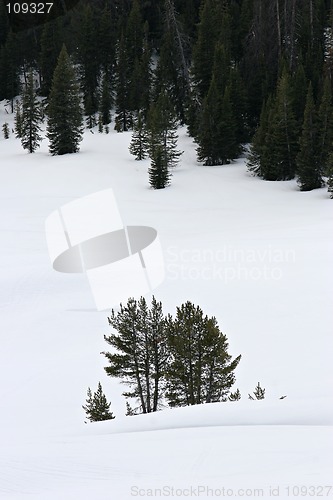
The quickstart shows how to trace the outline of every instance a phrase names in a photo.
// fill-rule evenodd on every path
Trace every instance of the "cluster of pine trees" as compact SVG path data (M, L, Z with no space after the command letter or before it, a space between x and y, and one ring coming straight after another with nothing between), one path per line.
M4 0L0 0L0 100L8 99L13 113L15 97L28 89L31 70L37 80L38 94L46 99L45 114L54 113L56 106L52 104L55 71L61 48L65 43L78 83L87 128L98 126L99 132L107 132L112 119L118 132L134 130L132 152L138 159L151 156L150 183L155 188L165 187L170 181L171 170L178 158L176 126L186 123L190 135L196 140L198 160L209 166L229 163L239 155L245 143L252 142L249 166L252 172L268 180L285 180L297 176L302 191L322 186L324 176L328 176L329 189L332 193L332 108L333 30L333 7L330 0L168 0L83 0L64 15L45 24L14 33L9 24ZM54 134L59 125L50 117L49 134ZM32 140L28 141L28 151L35 147ZM72 152L78 151L74 137ZM162 116L166 108L170 116ZM81 134L79 125L76 133Z
M170 407L186 406L227 400L235 380L234 372L240 361L241 355L233 359L228 352L228 342L226 336L222 334L215 318L204 315L202 310L188 301L177 308L175 317L163 315L162 304L153 297L150 309L142 296L138 301L130 298L126 305L120 305L120 312L113 312L107 320L114 330L109 336L105 336L105 340L112 348L112 352L104 352L109 364L105 369L108 376L119 378L130 389L123 394L127 398L134 398L138 406L131 408L128 402L128 414L156 412L167 402Z

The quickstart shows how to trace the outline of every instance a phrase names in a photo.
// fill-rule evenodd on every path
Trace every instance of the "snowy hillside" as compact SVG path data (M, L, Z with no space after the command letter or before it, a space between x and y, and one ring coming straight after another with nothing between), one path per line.
M85 134L80 154L50 157L45 139L36 154L27 154L12 134L9 140L0 139L0 255L0 318L1 338L0 361L0 498L44 500L127 499L147 496L172 498L226 496L309 498L327 496L328 490L319 490L332 483L332 334L331 321L333 277L332 203L325 189L301 193L294 182L265 182L250 176L242 159L222 167L205 167L197 164L194 144L183 128L180 132L180 146L185 152L168 189L155 191L148 188L148 161L136 162L128 153L130 133ZM166 279L154 292L166 312L174 313L176 306L188 300L200 305L206 314L215 315L223 333L228 337L231 356L243 355L236 373L236 385L242 393L241 401L172 410L134 417L125 417L125 403L121 393L124 388L104 374L105 358L99 353L107 348L103 336L108 333L107 312L97 312L85 275L57 273L52 269L46 243L44 227L46 217L61 205L88 194L112 187L125 224L151 226L158 231L165 259ZM85 425L82 407L88 386L95 388L100 380L117 420ZM267 389L265 401L248 401L247 396L259 381ZM11 119L0 106L0 124Z

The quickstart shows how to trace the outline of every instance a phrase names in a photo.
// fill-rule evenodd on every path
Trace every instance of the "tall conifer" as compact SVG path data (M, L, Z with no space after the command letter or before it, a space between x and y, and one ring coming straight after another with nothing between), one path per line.
M79 87L76 81L75 73L65 46L63 46L59 56L57 66L54 73L47 111L48 115L47 136L49 139L49 150L52 155L60 155L70 153L75 153L79 151L79 144L82 139L83 123Z
M297 172L298 182L301 191L307 191L319 188L323 185L322 176L322 170L320 162L320 153L318 116L316 110L313 95L312 85L310 82L308 90L304 114L304 118L302 130L302 134L300 140L300 150L297 156Z
M34 76L32 71L29 72L26 88L23 93L22 102L22 109L20 129L21 135L20 133L22 147L32 153L38 148L42 139L40 132L41 131L40 124L42 120L42 114L36 95L34 84ZM17 120L16 125L17 127Z

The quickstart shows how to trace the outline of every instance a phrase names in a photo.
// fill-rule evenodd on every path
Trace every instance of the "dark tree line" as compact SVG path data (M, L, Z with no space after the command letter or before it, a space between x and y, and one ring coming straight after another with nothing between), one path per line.
M113 111L116 131L135 130L139 115L143 125L149 127L149 118L162 93L171 101L177 124L185 124L197 143L198 160L207 165L229 163L238 156L245 142L252 142L250 169L265 179L274 180L292 179L297 174L301 189L311 189L322 184L322 178L331 172L328 159L332 150L332 122L331 117L333 53L333 8L329 0L190 0L105 0L83 1L65 15L43 25L16 33L12 32L6 14L5 0L0 0L0 100L7 99L14 111L14 98L25 90L31 69L35 75L39 95L49 98L59 54L64 43L77 74L87 126L91 128L98 123L100 131L108 130ZM167 185L166 158L159 140L151 159L153 172L163 173ZM318 140L323 149L318 152Z

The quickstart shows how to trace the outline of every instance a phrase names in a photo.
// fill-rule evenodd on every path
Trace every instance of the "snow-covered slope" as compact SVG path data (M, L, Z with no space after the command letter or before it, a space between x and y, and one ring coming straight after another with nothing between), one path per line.
M222 496L222 487L234 489L231 496L275 496L269 489L280 487L279 499L302 495L292 487L330 485L332 461L332 334L331 330L332 264L332 203L325 189L300 194L294 181L270 184L249 176L243 160L222 167L204 167L196 163L193 141L181 130L181 147L185 152L180 166L174 171L171 187L157 192L148 188L147 161L137 162L128 154L129 134L85 134L80 154L50 157L45 139L40 150L31 156L22 150L18 139L0 140L0 341L0 499L125 499L148 496L177 498L200 492L200 498L210 498L209 487ZM150 416L126 417L121 385L104 374L105 358L99 353L107 348L102 336L108 333L107 313L96 312L85 275L55 273L49 261L44 231L45 218L54 210L68 201L112 186L125 224L152 226L158 230L163 249L167 273L165 281L154 293L168 312L175 313L175 307L188 299L201 306L206 314L215 315L223 332L228 336L232 356L243 355L235 377L243 398L239 403L216 404L165 411ZM100 380L117 417L115 421L85 425L82 407L88 386L95 388ZM259 381L266 389L267 399L260 402L245 399ZM11 119L1 107L0 124ZM149 493L150 487L168 489ZM254 489L263 489L264 495L256 494ZM202 485L206 490L189 490ZM312 499L311 490L302 490Z

